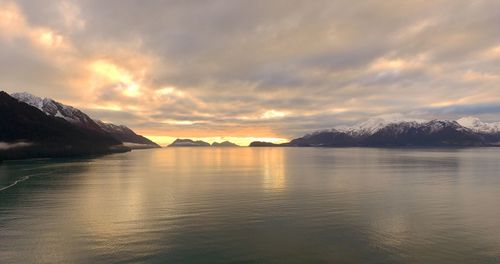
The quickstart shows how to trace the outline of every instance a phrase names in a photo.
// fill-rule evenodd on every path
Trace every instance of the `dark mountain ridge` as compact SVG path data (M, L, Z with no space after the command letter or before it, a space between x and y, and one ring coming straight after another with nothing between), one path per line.
M80 110L71 106L66 105L49 98L41 98L28 93L13 93L11 96L22 102L26 103L37 108L47 115L54 117L59 117L75 125L83 128L97 131L103 133L107 133L127 146L133 149L146 148L160 148L160 146L152 141L142 136L137 134L128 127L121 125L116 125L100 121L96 121Z
M99 120L95 122L100 126L100 128L110 134L114 137L122 142L127 146L133 148L161 148L161 146L154 142L141 135L136 134L134 131L127 127L122 125L115 125L110 123L106 123Z
M76 126L63 118L50 116L46 114L37 108L23 102L21 102L4 92L0 91L0 142L5 146L0 149L0 159L15 159L49 157L62 157L82 155L101 154L130 151L130 148L123 146L120 142L105 132Z

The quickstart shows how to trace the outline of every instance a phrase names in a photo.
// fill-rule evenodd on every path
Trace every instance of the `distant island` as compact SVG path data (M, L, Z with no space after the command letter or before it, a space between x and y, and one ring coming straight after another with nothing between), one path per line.
M191 139L177 139L167 147L239 147L239 146L233 143L228 141L220 142L215 142L211 144L207 142L201 140L195 141Z
M211 146L214 147L238 147L240 146L236 144L229 141L225 141L221 142L213 142Z
M196 141L194 141L190 139L177 139L167 147L209 147L212 146L208 143L200 140Z
M280 144L276 144L268 142L253 142L248 146L253 147L485 147L500 146L500 123L485 123L476 118L468 117L456 121L442 120L423 121L419 120L386 120L378 118L367 121L351 127L342 127L311 133L299 138L294 139L287 143Z
M250 143L249 147L269 147L282 146L286 146L287 143L281 144L277 144L269 142L257 141L255 141Z
M25 93L17 93L10 95L0 90L0 160L34 158L79 156L83 155L104 154L129 151L140 148L160 148L159 145L142 136L137 134L127 127L94 120L78 109L60 103L48 98L41 98Z

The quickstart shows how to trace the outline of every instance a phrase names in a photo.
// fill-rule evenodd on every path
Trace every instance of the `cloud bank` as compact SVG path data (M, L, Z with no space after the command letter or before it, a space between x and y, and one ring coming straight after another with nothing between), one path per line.
M328 1L283 0L143 1L57 1L45 2L0 0L0 89L12 92L26 91L79 107L100 119L126 124L144 134L154 137L237 137L290 138L310 131L354 122L378 115L400 113L428 119L439 118L455 118L465 115L475 115L485 120L495 120L500 107L500 2L483 0L391 1L373 0L354 3L346 0Z

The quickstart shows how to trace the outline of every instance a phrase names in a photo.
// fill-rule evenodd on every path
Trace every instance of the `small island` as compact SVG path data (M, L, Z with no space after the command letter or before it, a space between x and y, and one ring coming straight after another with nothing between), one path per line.
M201 140L183 139L177 139L167 147L240 147L236 144L228 141L218 142L214 142L211 144L207 142Z
M221 142L213 142L211 146L214 147L238 147L240 146L236 144L229 141L225 141Z
M208 143L200 140L196 141L189 139L177 139L167 147L209 147L212 146Z

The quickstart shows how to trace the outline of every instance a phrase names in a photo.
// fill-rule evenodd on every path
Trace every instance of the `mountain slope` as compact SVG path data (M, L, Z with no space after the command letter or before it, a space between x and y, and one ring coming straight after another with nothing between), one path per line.
M483 146L487 145L481 136L453 121L448 121L434 120L422 124L407 122L390 124L361 141L361 145L366 146L379 146L383 147L402 146L423 146L427 147L432 146Z
M500 131L498 123L487 124L481 122L477 119L461 119L457 121L437 120L428 121L416 120L383 120L379 118L349 127L343 127L322 131L318 131L293 140L288 143L278 145L259 142L254 142L249 146L280 146L303 147L419 147L461 147L484 146L495 146L500 145ZM469 127L462 125L466 123Z
M127 146L134 148L160 148L160 146L154 142L142 136L135 133L134 131L127 127L122 125L116 125L108 123L105 123L101 121L96 121L100 128L107 132L117 139L124 143Z
M13 93L11 96L22 102L26 103L37 108L49 116L58 117L62 118L69 122L84 128L100 131L101 129L97 123L91 118L80 110L75 108L58 102L49 98L43 98L32 95L28 93Z
M25 103L21 102L4 92L0 92L0 142L4 147L0 148L0 159L13 159L43 157L58 157L93 154L101 154L127 151L131 149L122 146L121 142L106 133L76 126L62 118L49 116L35 107Z
M322 131L307 135L303 137L295 139L284 145L290 146L301 147L341 147L352 146L357 144L357 139L353 136L348 133L333 129L329 131Z
M482 122L479 118L471 117L465 117L457 120L457 124L458 123L463 126L473 130L477 132L486 133L499 133L500 131L500 122L488 123Z
M12 96L20 101L28 104L37 108L49 116L58 117L62 118L71 123L84 128L111 134L116 139L120 141L125 145L135 149L142 148L159 148L159 145L144 137L137 134L127 127L110 124L99 121L96 121L80 110L71 106L65 105L49 98L43 98L32 95L28 93L13 93Z

